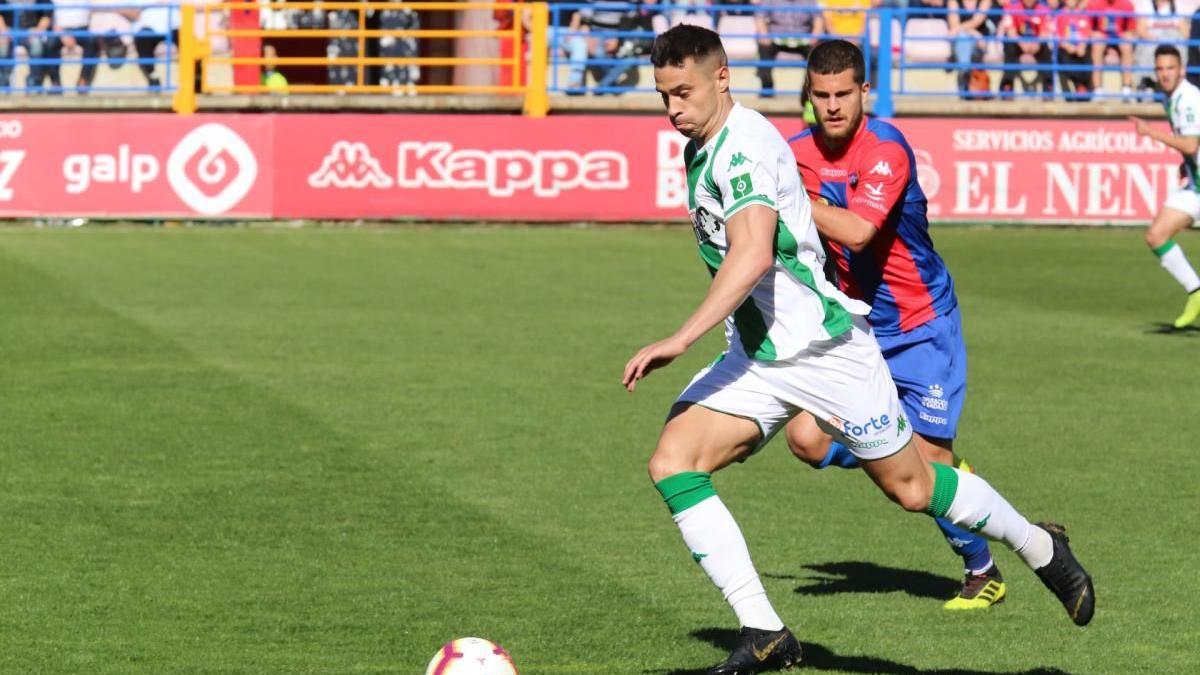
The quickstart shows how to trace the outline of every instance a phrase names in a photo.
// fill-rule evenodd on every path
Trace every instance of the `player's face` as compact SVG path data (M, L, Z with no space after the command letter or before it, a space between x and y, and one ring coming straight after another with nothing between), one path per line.
M850 138L858 128L863 116L863 102L869 89L869 83L855 83L853 69L848 69L834 74L824 74L808 73L809 97L813 104L815 116L822 136L828 140L838 141Z
M660 94L672 124L680 133L691 138L702 139L718 111L721 94L728 91L729 77L728 67L720 64L717 58L704 59L698 62L689 57L681 67L668 65L654 69L656 89Z
M1182 78L1182 70L1180 60L1174 56L1169 54L1156 56L1155 63L1155 73L1158 82L1163 91L1169 93L1173 92L1180 82Z

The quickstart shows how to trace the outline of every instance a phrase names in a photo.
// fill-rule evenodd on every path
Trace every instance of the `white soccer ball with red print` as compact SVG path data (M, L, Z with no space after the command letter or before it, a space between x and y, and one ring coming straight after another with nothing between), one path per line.
M426 675L517 675L517 671L510 657L504 649L488 640L472 637L457 639L443 646L433 658L427 667Z

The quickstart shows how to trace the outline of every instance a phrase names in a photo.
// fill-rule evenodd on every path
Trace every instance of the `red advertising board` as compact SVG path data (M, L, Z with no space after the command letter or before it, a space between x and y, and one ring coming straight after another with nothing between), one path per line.
M0 117L0 216L180 217L265 218L652 221L684 219L686 194L682 165L683 140L661 116L555 116L540 120L508 115L291 115L30 114ZM900 119L894 122L910 139L933 220L954 221L1099 224L1147 222L1178 181L1179 153L1135 134L1129 122L1059 120ZM786 137L803 129L799 121L785 118L778 125Z

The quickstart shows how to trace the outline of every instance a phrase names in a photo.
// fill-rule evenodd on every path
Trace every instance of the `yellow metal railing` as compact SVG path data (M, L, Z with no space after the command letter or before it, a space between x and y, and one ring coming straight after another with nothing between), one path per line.
M199 7L189 4L181 5L179 87L174 100L175 111L187 115L197 110L196 89L203 93L273 93L279 90L266 84L214 84L207 81L212 66L329 66L344 65L356 67L356 82L352 84L287 84L287 93L390 93L400 90L417 94L503 94L524 95L524 114L540 118L549 110L546 89L548 9L544 2L363 2L227 2ZM430 66L491 65L511 68L511 85L417 85L402 86L366 84L367 66L414 65ZM511 28L489 30L455 29L365 29L367 12L400 9L419 11L451 11L484 10L494 12L512 12ZM510 44L511 57L366 57L367 40L385 37L427 39L493 38ZM324 11L357 11L358 27L343 29L282 29L244 28L212 29L211 13L244 10L304 11L319 8ZM312 38L344 38L357 40L357 55L344 57L225 56L213 53L213 39L241 37L281 39ZM529 56L528 72L525 76L526 37Z

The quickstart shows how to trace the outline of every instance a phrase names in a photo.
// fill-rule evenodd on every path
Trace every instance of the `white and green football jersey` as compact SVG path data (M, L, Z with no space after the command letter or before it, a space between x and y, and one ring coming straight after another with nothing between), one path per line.
M1187 80L1183 80L1165 103L1168 118L1174 134L1178 136L1200 136L1200 89ZM1189 179L1189 189L1200 190L1200 174L1197 170L1198 166L1198 155L1184 156L1184 161Z
M715 276L727 252L726 222L739 211L754 203L768 206L777 212L774 266L757 285L743 304L726 321L726 335L731 349L738 348L754 360L773 361L793 357L812 342L842 335L852 327L852 314L867 315L870 306L841 294L823 275L824 255L811 214L811 207L788 144L774 126L760 114L735 103L723 127L702 149L690 141L685 150L690 215L703 261Z

